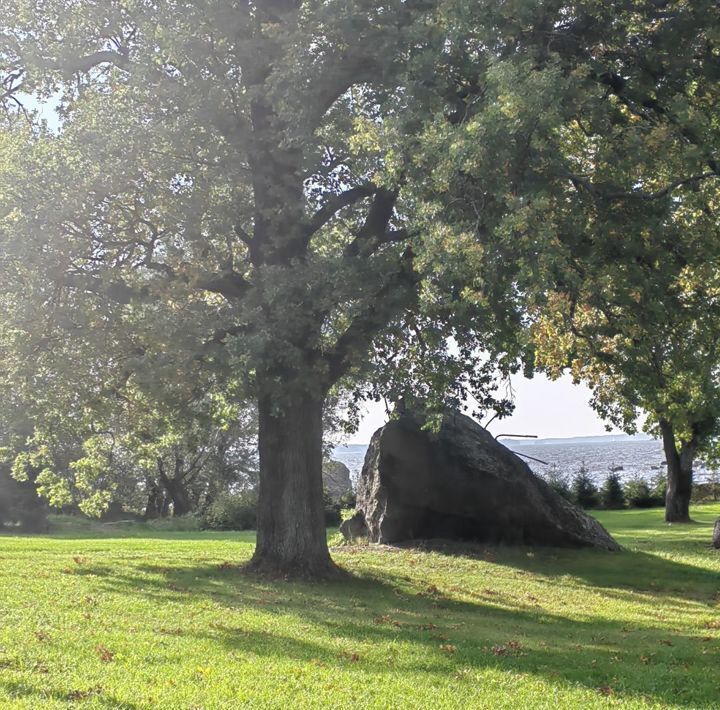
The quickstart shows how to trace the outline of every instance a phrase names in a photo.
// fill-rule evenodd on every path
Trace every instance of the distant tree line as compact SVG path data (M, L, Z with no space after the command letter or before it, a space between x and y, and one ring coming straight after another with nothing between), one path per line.
M667 476L659 472L649 478L636 475L623 481L618 472L610 471L599 484L596 477L591 476L584 464L573 474L562 474L556 466L543 473L543 477L550 487L564 498L585 509L609 509L665 507L667 491ZM693 498L696 502L720 500L720 480L714 474L707 483L696 485Z

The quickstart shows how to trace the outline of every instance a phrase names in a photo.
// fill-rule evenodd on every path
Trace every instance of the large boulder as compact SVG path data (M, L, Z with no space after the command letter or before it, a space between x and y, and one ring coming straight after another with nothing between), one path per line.
M346 495L352 492L352 488L350 472L347 466L341 462L333 460L326 460L323 465L323 485L333 502L337 502Z
M439 432L423 431L421 418L406 413L378 430L374 435L367 451L358 492L358 518L364 518L366 535L371 542L392 543L406 540L440 538L484 541L496 543L588 547L616 550L620 547L599 523L556 493L516 455L498 442L484 429L470 418L459 413L445 414ZM354 520L356 536L360 520Z

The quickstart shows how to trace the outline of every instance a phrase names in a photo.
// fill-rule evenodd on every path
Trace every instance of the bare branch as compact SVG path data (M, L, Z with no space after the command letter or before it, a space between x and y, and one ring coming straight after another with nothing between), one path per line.
M85 56L63 63L56 63L56 67L70 74L77 72L87 72L94 68L103 64L111 64L123 69L127 70L130 64L127 51L121 49L121 51L101 50Z
M567 176L576 188L583 188L594 197L607 200L633 199L644 200L653 200L663 198L679 187L690 184L696 184L708 179L720 177L718 173L714 171L709 171L680 179L671 183L664 188L654 192L649 192L641 190L621 191L605 191L601 186L593 184L589 179L573 174Z
M135 288L121 281L117 280L105 282L99 277L82 274L69 275L65 281L65 285L69 287L103 296L112 301L125 305L135 302L141 302L148 300L148 292L146 288Z
M392 217L399 193L399 189L380 188L375 191L375 196L366 216L365 222L353 240L346 248L344 254L347 258L361 255L366 256L372 254L381 244L393 241L402 241L410 236L404 230L392 231L387 230Z
M363 199L371 196L376 193L377 187L370 183L366 183L349 189L343 192L329 197L324 206L315 213L305 228L305 233L308 238L317 232L335 216L340 211L344 208L350 206Z
M243 298L246 294L250 285L245 278L235 271L230 270L224 273L202 276L196 279L194 283L199 288L222 295L229 300L235 300Z
M349 371L357 357L362 357L374 339L387 325L389 321L411 305L416 293L415 287L417 278L413 268L413 253L409 247L402 256L397 271L384 281L382 285L367 303L365 307L352 321L345 331L339 336L333 349L325 355L327 367L327 382L332 385Z

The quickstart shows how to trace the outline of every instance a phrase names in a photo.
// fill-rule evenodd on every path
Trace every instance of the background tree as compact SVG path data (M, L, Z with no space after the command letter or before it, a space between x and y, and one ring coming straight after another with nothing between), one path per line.
M564 19L552 21L546 7L508 6L524 29L497 52L502 58L478 81L477 61L466 50L453 55L454 67L468 87L467 99L458 106L462 118L452 130L435 130L434 154L448 154L451 160L425 166L435 179L433 204L452 234L464 227L466 240L478 246L455 261L445 259L446 272L469 285L463 297L474 302L505 305L516 333L531 333L523 356L527 365L558 374L568 366L594 389L597 411L632 432L641 409L649 413L648 428L662 434L668 461L667 519L687 520L693 458L714 434L717 420L717 359L718 167L718 6L714 3L689 4L648 3L644 4L563 5ZM503 9L489 20L510 22Z

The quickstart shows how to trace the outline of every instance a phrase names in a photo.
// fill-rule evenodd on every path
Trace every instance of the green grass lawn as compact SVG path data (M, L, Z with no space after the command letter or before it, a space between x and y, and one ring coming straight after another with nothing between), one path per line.
M626 549L624 553L472 546L428 550L359 547L335 549L335 558L353 577L326 585L263 581L243 575L236 567L252 554L252 534L162 533L139 528L128 531L65 530L50 536L0 536L0 708L265 708L457 708L720 707L720 552L709 549L712 521L720 515L720 504L695 508L696 525L666 527L660 510L603 513L597 515Z

